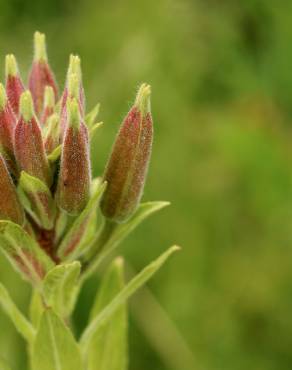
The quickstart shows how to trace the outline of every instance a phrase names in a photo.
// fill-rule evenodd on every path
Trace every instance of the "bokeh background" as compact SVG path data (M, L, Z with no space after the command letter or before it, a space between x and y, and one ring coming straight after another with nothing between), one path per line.
M155 124L155 144L144 200L170 200L172 205L144 223L124 242L120 251L137 271L174 242L184 247L181 253L170 261L148 286L151 291L145 291L132 300L130 326L130 370L292 370L292 134L292 2L271 0L149 0L145 1L129 0L29 0L0 0L0 66L4 74L4 57L6 53L15 52L25 78L32 58L32 35L35 30L46 32L50 61L62 88L69 55L72 51L81 55L88 108L101 101L100 118L106 123L96 137L92 150L94 175L101 174L118 125L129 107L139 83L146 81L152 85L152 107ZM9 360L15 370L26 370L25 346L10 322L0 312L0 354ZM29 287L16 276L1 256L0 279L6 284L20 307L27 308L30 292ZM90 304L98 283L97 276L84 287L75 315L76 331L80 332L85 324Z

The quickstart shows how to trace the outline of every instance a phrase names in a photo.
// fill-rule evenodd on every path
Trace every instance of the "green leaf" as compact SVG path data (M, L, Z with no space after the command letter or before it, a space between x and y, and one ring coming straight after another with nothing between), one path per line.
M88 362L87 370L126 370L128 361L127 358L127 352L128 348L127 343L127 312L126 303L123 303L112 316L110 321L95 331L89 344L88 352L85 357ZM124 287L124 266L122 258L117 258L108 269L103 279L90 316L92 321L101 312Z
M62 145L57 146L55 149L54 149L52 153L50 153L47 157L50 163L53 164L57 161L58 161L61 155L62 147Z
M70 261L74 260L80 256L88 247L95 238L95 223L96 211L98 206L99 200L105 189L107 183L102 183L100 179L96 179L93 194L86 207L76 219L59 246L58 253L59 258L63 261ZM94 223L94 227L90 228L90 223Z
M39 291L33 290L30 302L29 311L29 317L32 323L35 328L38 328L41 317L44 311L44 305L42 299L42 297Z
M79 289L78 284L78 278L80 274L81 266L80 261L73 261L75 262L60 265L56 266L48 272L43 282L43 294L45 302L48 307L52 307L62 318L67 318L71 312L74 307L75 302L77 294Z
M89 344L92 339L93 335L104 325L111 319L113 314L127 301L127 299L131 296L153 276L160 268L170 256L175 252L180 249L178 246L173 246L170 248L154 261L147 266L128 283L116 296L89 324L82 335L80 341L82 352L86 353Z
M39 246L35 240L31 238L27 232L23 230L20 226L12 222L1 220L0 223L0 248L17 271L27 280L33 283L33 285L39 288L42 280L48 271L54 266L53 262Z
M43 228L48 230L52 229L54 225L54 221L56 213L56 206L50 191L46 184L45 184L39 179L30 175L24 171L22 171L19 181L18 188L18 192L19 194L25 209L39 226Z
M100 103L99 103L86 115L85 120L86 124L89 129L91 129L94 124L94 123L99 112L100 107Z
M151 215L169 205L171 203L164 201L154 201L152 202L141 203L138 209L135 213L127 222L116 225L106 243L102 247L101 253L99 252L100 244L98 238L96 240L91 246L86 258L89 262L88 268L84 272L82 275L82 281L86 280L96 269L101 263L123 240L126 236L130 233L144 220Z
M78 346L70 330L65 325L61 319L50 309L49 309L44 312L42 317L33 348L32 359L32 366L33 370L82 370L82 365L81 358Z
M0 283L0 305L3 310L11 320L17 330L24 338L26 340L30 343L32 343L34 339L35 335L35 331L30 323L24 316L17 307L13 301L5 287Z
M100 122L93 124L91 128L89 130L89 136L90 140L92 140L94 136L98 129L99 128L103 125L103 122Z

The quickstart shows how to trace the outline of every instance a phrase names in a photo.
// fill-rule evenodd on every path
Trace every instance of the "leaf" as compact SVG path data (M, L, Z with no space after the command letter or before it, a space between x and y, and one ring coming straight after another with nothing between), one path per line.
M35 331L30 323L24 316L17 307L13 301L5 287L0 283L0 305L3 310L13 323L18 332L30 343L32 343L34 339L35 335Z
M99 103L86 115L85 120L86 124L89 129L91 129L94 124L94 123L99 112L100 107L100 103Z
M127 312L126 303L123 303L112 316L110 321L95 331L89 344L88 352L85 357L88 361L88 370L126 370L128 361L127 358L127 352L128 348L127 343ZM124 266L122 258L117 258L108 269L103 279L90 315L92 321L97 316L124 287Z
M102 250L93 261L92 258L97 251L95 253L95 249L99 247L98 238L93 244L90 248L88 253L89 265L82 275L82 281L86 280L96 269L105 258L118 246L127 235L131 232L145 219L154 213L162 209L171 203L164 201L154 201L152 202L141 203L138 209L132 217L125 223L117 224L112 233L110 237L107 241Z
M43 294L46 305L53 308L55 312L59 314L63 318L67 318L71 312L74 306L78 290L78 286L77 281L80 274L81 266L80 261L73 261L75 262L60 265L56 266L48 272L43 282Z
M90 140L92 140L94 136L98 129L99 128L103 125L103 122L100 122L93 124L91 128L89 130L89 136Z
M63 261L70 261L74 260L80 256L90 244L94 240L95 234L95 227L90 230L89 225L91 222L95 223L95 218L99 200L105 189L107 183L102 183L99 178L95 183L95 188L92 196L85 208L77 218L65 236L60 245L58 250L58 254L59 258Z
M48 230L52 229L54 225L54 221L56 213L56 206L50 191L46 184L45 184L39 179L30 175L24 171L22 171L19 181L18 188L18 192L24 206L26 210L31 216L38 225L43 228Z
M46 274L54 265L54 263L40 247L35 240L30 237L28 233L23 230L19 225L13 223L13 222L1 220L0 223L0 248L17 271L27 280L31 281L33 285L39 288L42 280Z
M62 145L60 145L56 147L47 157L50 163L52 164L57 161L58 161L61 155L62 147Z
M147 266L130 281L115 297L89 324L83 333L81 337L80 342L81 348L83 353L86 353L89 344L97 330L107 323L108 321L113 315L127 300L131 296L152 277L154 273L158 271L165 262L172 254L180 249L178 246L173 246L170 248L154 261Z
M31 322L35 328L38 328L41 317L44 311L44 305L42 299L42 297L39 291L33 290L30 302L29 311L29 317L31 321Z
M32 359L32 366L33 370L82 370L82 365L81 358L78 346L72 334L59 317L50 309L49 309L44 312L42 317L33 348Z

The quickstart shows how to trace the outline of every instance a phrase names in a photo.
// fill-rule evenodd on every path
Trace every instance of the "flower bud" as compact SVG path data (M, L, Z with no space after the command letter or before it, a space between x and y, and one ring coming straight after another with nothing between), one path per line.
M101 201L101 209L104 216L109 219L116 222L125 222L135 211L141 199L151 153L153 132L152 120L150 110L150 86L143 83L138 92L135 103L130 110L120 128L109 159L104 175L104 179L108 184Z
M50 187L51 183L51 173L45 151L40 127L36 119L33 108L33 103L31 95L28 90L21 95L20 102L20 117L15 128L14 135L14 150L16 159L20 169L26 172L30 175L38 178Z
M32 68L29 77L29 88L32 94L33 99L36 112L39 116L43 110L44 94L46 86L51 86L53 90L55 95L55 99L57 99L57 87L54 75L48 63L45 41L45 35L38 32L36 32L34 36L34 58Z
M78 103L75 98L68 102L67 107L68 110L66 127L63 140L59 178L57 190L57 199L59 207L70 214L77 214L81 212L88 202L90 189L91 175L89 152L88 131L81 117Z
M82 114L85 110L85 96L82 81L81 62L79 56L74 55L70 55L68 71L67 70L67 75L66 82L61 102L61 109L62 109L67 106L66 105L68 97L68 94L70 97L70 86L69 88L71 75L76 75L78 82L78 91L79 97L75 97L79 100L82 111Z
M60 144L60 135L59 120L59 116L56 114L52 114L47 120L47 122L43 130L44 132L44 144L47 155L48 154L52 153L55 148Z
M5 63L6 85L6 90L9 101L12 108L15 114L18 115L19 111L19 103L21 94L25 91L25 89L20 76L18 69L17 63L14 55L11 54L6 56Z
M20 225L24 224L24 212L18 198L15 186L9 173L4 160L0 154L0 195L1 193L0 200L0 220L9 220Z
M50 86L46 86L45 90L44 99L44 106L40 121L41 124L44 125L49 117L54 113L55 105L55 96L53 88Z
M16 172L14 161L14 155L13 140L14 130L16 123L16 119L6 95L6 93L3 85L0 83L0 139L1 151L7 162L9 168L11 172Z

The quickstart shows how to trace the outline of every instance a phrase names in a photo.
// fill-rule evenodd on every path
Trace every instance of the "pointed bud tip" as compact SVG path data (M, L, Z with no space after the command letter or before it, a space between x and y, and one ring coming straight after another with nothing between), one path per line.
M46 43L45 39L45 35L37 31L34 35L34 57L35 61L47 61Z
M5 73L6 77L11 76L17 76L18 72L18 69L16 59L14 55L12 54L7 54L5 58Z
M52 132L58 132L59 126L59 116L56 112L49 117L47 122L47 126L51 133Z
M46 86L45 91L44 106L46 107L53 108L55 105L55 96L53 88L50 86Z
M5 107L7 102L7 97L5 89L3 84L1 82L0 85L0 108L1 112Z
M68 77L68 92L70 97L78 99L79 97L79 78L77 74L75 73L71 73Z
M135 105L139 110L142 114L142 116L144 116L148 113L150 112L150 102L151 88L149 84L143 83L140 87L137 94L135 102Z
M120 256L119 256L114 260L114 264L116 268L120 269L124 267L124 258Z
M80 77L81 71L81 61L79 56L71 54L69 59L68 76L73 73L77 74L78 77Z
M20 113L26 122L30 121L31 119L34 115L33 101L32 98L30 91L26 90L28 91L23 92L20 98Z
M68 122L69 126L74 128L77 129L79 128L80 124L80 117L79 106L77 100L74 98L67 103L68 114L69 112Z

